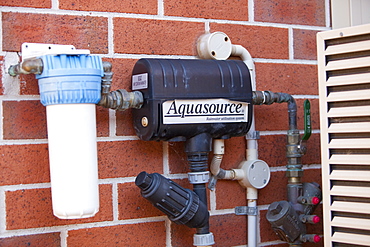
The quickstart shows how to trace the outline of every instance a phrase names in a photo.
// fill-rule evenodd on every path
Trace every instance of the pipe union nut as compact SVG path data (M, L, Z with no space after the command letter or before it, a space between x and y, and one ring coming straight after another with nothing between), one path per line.
M303 170L287 170L286 173L286 177L303 177Z

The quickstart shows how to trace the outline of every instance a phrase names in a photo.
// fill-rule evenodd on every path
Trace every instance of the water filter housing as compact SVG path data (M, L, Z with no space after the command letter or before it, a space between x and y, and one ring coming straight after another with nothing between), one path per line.
M252 119L252 95L251 80L248 68L241 60L206 60L184 59L140 59L133 68L132 85L132 90L138 90L144 95L144 103L141 109L133 110L134 126L137 135L143 140L183 141L202 133L209 133L213 139L228 138L234 136L241 136L246 134L250 127Z
M101 78L103 74L103 68L101 58L95 55L45 55L40 57L43 62L43 69L42 74L36 76L39 82L40 98L42 104L46 107L51 184L53 211L54 215L62 219L74 219L94 216L99 210L98 168L97 163L96 122L95 104L99 102L101 94Z

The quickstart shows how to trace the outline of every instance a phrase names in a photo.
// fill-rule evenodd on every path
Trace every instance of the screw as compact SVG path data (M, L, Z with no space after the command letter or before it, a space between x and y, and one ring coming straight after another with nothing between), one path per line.
M147 127L149 123L148 122L148 118L146 117L142 117L141 122L141 123L143 127Z

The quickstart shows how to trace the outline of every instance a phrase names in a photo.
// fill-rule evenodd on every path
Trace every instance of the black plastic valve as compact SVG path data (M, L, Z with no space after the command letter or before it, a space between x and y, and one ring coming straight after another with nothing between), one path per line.
M167 215L170 220L178 224L183 224L191 228L199 228L207 224L209 217L209 213L205 204L201 201L196 193L188 189L183 188L179 185L171 180L157 173L148 174L143 170L136 178L135 183L141 190L142 196L148 200L157 208Z

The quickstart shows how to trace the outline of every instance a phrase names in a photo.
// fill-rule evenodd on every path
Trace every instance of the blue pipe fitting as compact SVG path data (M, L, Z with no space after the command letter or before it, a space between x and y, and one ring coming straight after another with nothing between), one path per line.
M43 72L35 77L38 79L41 103L45 106L49 105L62 104L89 103L96 104L100 101L101 95L101 78L104 74L101 57L96 55L46 55L39 57L43 62Z

